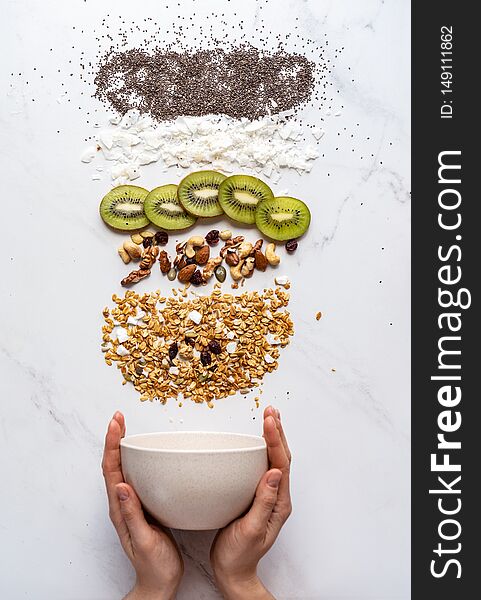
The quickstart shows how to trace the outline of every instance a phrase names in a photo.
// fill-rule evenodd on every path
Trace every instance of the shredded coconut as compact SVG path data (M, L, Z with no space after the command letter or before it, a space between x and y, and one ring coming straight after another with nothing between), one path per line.
M306 143L303 138L305 134L299 123L287 120L277 115L272 115L253 121L244 118L239 120L224 116L209 115L204 117L180 117L173 121L155 124L151 118L132 109L123 116L110 118L110 126L97 132L97 147L104 159L113 163L109 173L115 186L137 179L141 174L141 167L159 161L164 168L175 167L189 168L194 167L216 169L228 174L243 168L255 172L276 182L279 178L281 169L294 169L300 174L310 171L314 160L320 156L315 144L325 132L317 126L310 133L313 143ZM82 154L81 161L90 163L91 147Z

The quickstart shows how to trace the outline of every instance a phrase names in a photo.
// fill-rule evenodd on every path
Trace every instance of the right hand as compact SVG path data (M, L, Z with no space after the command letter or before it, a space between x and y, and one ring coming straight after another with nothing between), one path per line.
M280 419L280 412L272 407L267 407L264 413L264 435L267 447L270 469L262 478L257 488L255 499L248 513L219 531L211 547L211 560L217 585L227 600L265 600L274 598L263 585L257 576L257 564L273 545L283 525L292 511L289 484L291 457Z

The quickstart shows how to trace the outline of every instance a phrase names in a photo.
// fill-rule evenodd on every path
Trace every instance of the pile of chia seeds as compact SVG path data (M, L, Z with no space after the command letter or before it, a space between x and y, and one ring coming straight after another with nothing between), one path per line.
M193 51L177 51L159 48L149 51L142 48L112 51L101 60L95 77L96 97L121 115L134 108L158 121L173 120L180 116L201 116L209 114L222 114L234 118L245 118L253 120L269 115L291 110L295 112L312 97L316 81L316 64L298 53L290 53L280 48L270 52L261 51L249 44L243 44L226 50L219 47Z

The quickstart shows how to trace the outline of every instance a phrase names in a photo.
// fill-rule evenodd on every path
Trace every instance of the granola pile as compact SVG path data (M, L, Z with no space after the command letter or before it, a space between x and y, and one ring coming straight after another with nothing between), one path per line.
M171 398L181 403L184 398L199 403L206 402L211 409L212 401L239 393L246 393L259 386L265 374L277 368L281 348L287 346L293 333L293 324L286 309L290 294L279 288L248 292L238 295L222 293L218 283L210 295L202 296L182 291L173 290L173 296L167 298L158 291L140 295L129 289L123 298L116 295L112 297L115 307L104 309L103 342L102 347L107 365L116 363L124 378L123 383L131 382L140 394L140 400L159 401L164 404Z

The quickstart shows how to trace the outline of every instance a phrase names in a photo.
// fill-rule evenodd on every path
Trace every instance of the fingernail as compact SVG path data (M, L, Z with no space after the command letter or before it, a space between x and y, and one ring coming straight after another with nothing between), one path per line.
M277 472L270 474L267 481L268 485L273 488L278 488L281 478L281 473Z
M127 489L123 488L116 488L117 493L119 501L125 501L129 499L129 494Z

